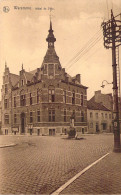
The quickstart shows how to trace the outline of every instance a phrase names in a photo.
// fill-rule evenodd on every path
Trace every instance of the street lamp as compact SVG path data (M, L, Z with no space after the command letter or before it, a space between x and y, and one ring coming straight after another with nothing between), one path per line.
M113 82L109 83L107 80L103 80L102 82L102 86L100 87L104 88L107 83L108 84L113 84ZM104 82L106 82L106 84L104 86Z

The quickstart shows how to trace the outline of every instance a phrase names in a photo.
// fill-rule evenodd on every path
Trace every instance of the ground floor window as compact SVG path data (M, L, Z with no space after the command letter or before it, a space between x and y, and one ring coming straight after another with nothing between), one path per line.
M8 129L5 129L5 135L8 135Z
M93 128L93 123L90 123L90 128Z
M105 130L107 129L107 124L106 123L102 123L102 130L106 131Z

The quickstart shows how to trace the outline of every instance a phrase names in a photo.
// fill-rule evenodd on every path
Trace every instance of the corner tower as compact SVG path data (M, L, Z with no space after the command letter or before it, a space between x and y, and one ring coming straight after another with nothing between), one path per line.
M48 48L42 64L41 69L43 70L43 74L48 76L49 79L55 78L58 74L59 75L60 70L62 69L61 66L59 59L59 58L56 53L55 49L54 44L56 40L56 38L54 36L52 27L52 23L50 20L50 28L48 32L49 32L48 36L47 36L46 40L48 43Z

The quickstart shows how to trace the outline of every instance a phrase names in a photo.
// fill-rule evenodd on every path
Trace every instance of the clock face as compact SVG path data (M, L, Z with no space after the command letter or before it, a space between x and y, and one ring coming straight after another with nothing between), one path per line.
M49 46L53 46L53 43L51 42L49 42Z

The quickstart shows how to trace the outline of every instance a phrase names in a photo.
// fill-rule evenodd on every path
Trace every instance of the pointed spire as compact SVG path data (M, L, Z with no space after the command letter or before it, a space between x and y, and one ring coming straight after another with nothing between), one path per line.
M50 31L52 31L52 27L51 16L51 9L50 11Z
M23 62L22 64L22 71L23 69Z
M52 23L50 18L50 31L52 31Z
M54 43L56 40L56 38L54 36L52 26L52 22L50 18L50 28L48 32L49 32L48 37L47 36L46 40L48 43L48 48L51 47L52 48L53 47L54 49Z

